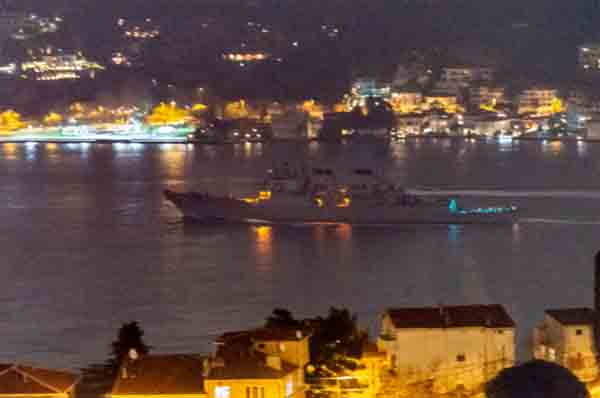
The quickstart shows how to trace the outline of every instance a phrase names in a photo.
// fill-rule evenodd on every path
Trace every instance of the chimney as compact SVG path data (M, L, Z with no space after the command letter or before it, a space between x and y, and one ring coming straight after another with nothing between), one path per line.
M282 370L282 363L281 358L277 356L270 355L266 357L266 365L271 368L277 370Z
M203 378L207 378L209 376L211 368L211 358L205 358L203 359L202 372Z
M443 322L445 326L449 326L451 322L450 315L443 303L440 303L439 306L439 312Z

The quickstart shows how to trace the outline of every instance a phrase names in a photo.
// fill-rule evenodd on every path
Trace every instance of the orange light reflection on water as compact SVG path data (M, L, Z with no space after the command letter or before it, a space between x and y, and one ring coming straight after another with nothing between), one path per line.
M2 146L2 151L4 155L5 158L8 159L12 160L16 159L17 147L18 146L14 143L4 143Z
M252 228L255 240L255 247L257 258L257 270L264 272L272 272L273 246L273 228L270 226L257 226Z

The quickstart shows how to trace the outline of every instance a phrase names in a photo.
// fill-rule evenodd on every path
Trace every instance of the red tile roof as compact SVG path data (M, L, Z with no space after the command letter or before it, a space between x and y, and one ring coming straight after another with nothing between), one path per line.
M554 309L546 310L545 312L560 323L564 325L590 325L594 323L595 311L589 308L571 308L567 309Z
M397 308L387 310L386 314L389 315L395 328L441 328L464 327L512 328L516 325L502 305L478 305L456 306L423 307L419 308Z
M178 355L150 355L144 356L134 361L128 361L122 365L112 388L111 395L162 395L191 394L204 395L204 373L205 357L194 355L176 354ZM127 377L123 378L124 373Z
M70 372L38 368L28 366L0 364L0 395L29 394L46 394L50 395L66 393L72 389L80 377Z

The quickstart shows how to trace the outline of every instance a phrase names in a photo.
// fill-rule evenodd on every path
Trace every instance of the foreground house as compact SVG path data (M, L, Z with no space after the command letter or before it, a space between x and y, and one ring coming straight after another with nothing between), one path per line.
M218 348L205 382L205 387L209 398L231 398L304 397L305 388L304 379L304 366L309 362L308 337L302 331L289 329L275 329L271 328L229 333L222 336L217 340Z
M593 328L595 312L588 308L574 308L570 309L561 309L547 310L542 323L534 329L533 344L533 354L535 358L557 363L571 370L580 380L585 382L593 380L598 376L598 366L594 344L594 337Z
M416 308L400 308L390 309L385 312L382 319L382 329L378 344L387 353L391 367L395 369L398 375L409 383L430 383L436 392L445 392L463 388L469 390L476 389L503 369L513 365L515 358L515 323L501 305L471 305L469 306L448 306Z
M111 391L108 395L109 398L207 398L204 388L204 377L208 370L208 359L202 356L177 354L178 355L146 355L138 358L134 356L127 359L120 367Z
M9 397L33 397L56 398L68 398L73 396L74 390L79 380L79 376L69 372L38 368L14 364L0 364L0 397L4 398Z

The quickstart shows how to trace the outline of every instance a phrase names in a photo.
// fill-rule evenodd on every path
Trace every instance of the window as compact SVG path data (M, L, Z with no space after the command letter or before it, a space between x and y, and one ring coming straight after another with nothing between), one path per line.
M504 334L504 330L500 330L502 329L498 330L497 329L497 334Z
M216 387L215 388L215 398L230 398L231 392L231 387L227 386L218 386Z
M581 329L576 329L576 335L583 335L583 330Z
M265 398L264 389L264 387L251 386L247 386L246 389L246 398Z
M285 345L284 343L280 343L279 346L280 353L281 352L285 352Z
M466 355L464 354L458 354L456 357L456 361L459 362L465 362L466 360Z
M285 393L286 397L289 397L293 395L293 381L289 380L286 384L286 389Z

